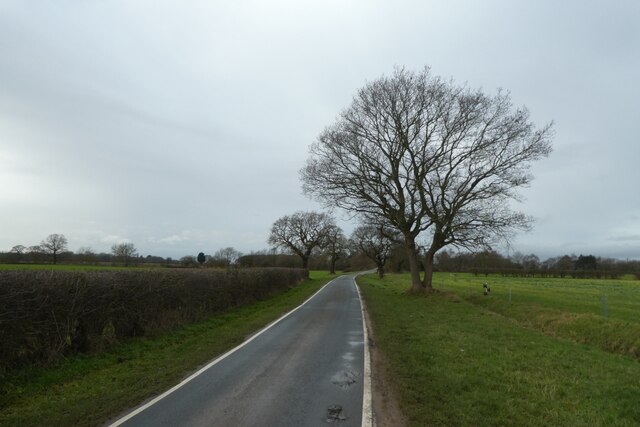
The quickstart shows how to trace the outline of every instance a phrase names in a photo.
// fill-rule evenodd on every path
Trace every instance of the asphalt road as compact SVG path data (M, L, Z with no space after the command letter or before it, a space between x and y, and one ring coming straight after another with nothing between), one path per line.
M117 421L112 425L141 426L324 426L362 426L364 363L364 338L361 306L353 276L343 276L334 280L304 305L251 340L157 401L153 401Z

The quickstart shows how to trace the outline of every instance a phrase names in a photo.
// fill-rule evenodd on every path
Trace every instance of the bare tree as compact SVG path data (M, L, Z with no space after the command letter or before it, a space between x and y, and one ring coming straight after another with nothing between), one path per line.
M197 265L197 258L191 255L186 255L188 256L183 256L180 260L180 262L183 266L188 267L193 267Z
M537 255L533 254L531 254L523 256L521 263L522 267L526 270L536 270L540 268L540 260Z
M308 268L309 259L313 250L324 245L327 234L330 227L335 225L333 219L327 213L312 212L303 212L299 211L291 215L284 216L275 221L271 229L270 235L268 239L268 243L276 247L282 248L291 252L297 255L301 258L303 268Z
M92 262L96 262L97 258L97 254L90 248L92 247L80 247L78 250L77 255L77 259L81 262L88 263Z
M356 228L353 232L351 237L351 241L355 248L371 260L375 262L379 278L384 278L384 267L388 257L395 242L401 238L396 231L382 225L363 225Z
M345 256L346 251L348 247L348 242L341 228L336 225L329 225L326 231L326 235L322 245L329 258L329 266L330 274L335 274L337 260Z
M40 246L46 254L52 255L53 259L53 264L57 264L57 257L59 253L66 250L68 242L65 236L61 234L52 234L42 241Z
M25 253L27 249L24 245L16 245L11 248L10 253L21 255Z
M44 249L39 245L33 245L27 248L27 253L29 257L32 262L40 262L45 255L44 253Z
M11 248L9 252L10 256L9 260L10 259L18 262L22 260L27 249L24 245L16 245Z
M122 242L124 243L114 244L111 249L113 256L121 262L126 266L129 266L132 260L137 257L137 250L133 243L127 242Z
M432 287L433 260L436 252L447 245L469 248L486 247L495 239L508 237L513 230L529 228L532 219L509 209L509 200L518 198L516 190L531 183L530 164L551 153L551 124L538 129L530 122L527 108L513 109L508 93L500 92L493 96L433 77L427 67L419 74L398 68L391 77L382 77L359 90L349 107L343 111L335 123L324 130L310 148L310 156L301 172L304 192L328 204L367 216L396 229L402 234L410 266L413 289L431 291ZM418 237L426 239L424 279L420 278Z
M214 254L210 260L216 265L222 266L227 268L235 264L242 255L242 253L232 247L228 247L217 250Z

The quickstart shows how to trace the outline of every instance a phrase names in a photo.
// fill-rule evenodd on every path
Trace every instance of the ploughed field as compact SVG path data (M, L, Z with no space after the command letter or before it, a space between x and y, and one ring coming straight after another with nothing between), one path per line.
M434 277L435 294L427 296L409 295L410 279L408 275L389 275L382 281L373 275L363 276L359 280L373 324L375 343L386 356L385 369L398 394L400 405L411 425L640 425L640 327L640 280L595 280L548 278L519 278L463 274L437 273ZM483 283L492 290L484 296Z

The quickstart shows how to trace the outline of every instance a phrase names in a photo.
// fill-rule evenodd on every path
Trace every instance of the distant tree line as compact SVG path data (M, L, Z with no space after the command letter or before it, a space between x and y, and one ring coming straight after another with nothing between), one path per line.
M29 246L17 245L7 252L0 252L0 263L55 263L95 265L152 265L176 268L224 268L228 269L276 267L336 271L359 271L375 269L381 278L387 272L405 272L409 270L409 261L401 236L392 228L372 223L361 223L348 238L329 214L316 212L297 212L292 215L285 216L274 222L268 241L273 247L244 254L232 247L220 248L211 255L200 252L196 255L187 255L179 259L149 255L145 256L139 255L134 244L129 242L114 244L110 253L97 253L86 247L81 247L76 253L67 249L68 242L64 235L58 234L49 235L39 245ZM517 252L509 256L490 250L475 252L444 250L436 254L434 261L434 270L442 272L465 272L484 275L491 274L525 277L619 278L629 274L640 278L640 260L624 260L588 255L567 254L542 260L536 255Z
M436 268L441 271L452 272L469 272L477 274L500 274L512 276L529 277L615 278L632 274L640 279L640 260L620 260L611 258L597 257L593 255L564 255L556 257L552 257L542 261L534 254L527 255L517 252L508 258L494 251L486 251L475 253L465 253L450 251L443 251L436 256Z
M121 264L127 266L146 263L161 264L171 264L175 263L174 259L150 255L144 257L139 254L134 244L130 242L122 242L112 245L110 253L96 252L89 247L80 247L76 253L68 249L68 239L62 234L52 234L43 239L40 244L28 246L19 244L14 246L7 252L0 251L0 263L53 263L98 265L105 264Z

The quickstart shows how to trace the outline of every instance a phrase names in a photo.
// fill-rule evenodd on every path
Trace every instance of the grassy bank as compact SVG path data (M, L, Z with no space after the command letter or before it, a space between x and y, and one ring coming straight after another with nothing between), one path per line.
M409 288L409 277L404 275L392 275L383 280L370 276L360 277L359 282L372 319L377 345L386 354L390 379L397 389L401 406L412 426L434 425L561 425L580 426L638 425L640 421L640 364L636 358L601 350L600 346L583 344L552 335L520 320L517 316L508 316L497 312L482 294L482 278L465 284L448 282L452 276L436 275L436 284L445 290L428 297L408 296L405 291ZM528 316L537 310L563 312L559 305L546 306L533 298L530 302L520 301L520 308L528 308ZM554 302L553 293L544 297ZM588 328L582 334L590 334Z
M299 304L333 277L326 273L312 272L311 279L269 300L264 301L213 317L204 322L178 329L160 336L122 344L107 353L91 356L80 356L69 359L50 369L25 369L11 373L0 386L0 426L86 426L99 425L113 415L165 390L211 359L240 343L250 334Z

